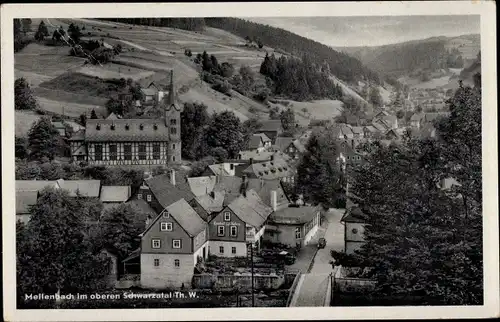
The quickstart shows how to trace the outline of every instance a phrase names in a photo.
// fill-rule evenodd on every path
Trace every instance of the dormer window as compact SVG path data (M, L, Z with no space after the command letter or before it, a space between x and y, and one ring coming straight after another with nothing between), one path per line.
M154 130L157 130L158 128L157 124L154 124L153 126Z
M101 127L100 124L97 124L96 126L96 130L100 130Z
M115 125L113 124L110 126L111 130L115 130Z
M143 130L144 129L144 125L142 124L140 124L139 128L141 129L139 130Z
M125 127L126 130L129 130L130 128L129 124L126 124Z

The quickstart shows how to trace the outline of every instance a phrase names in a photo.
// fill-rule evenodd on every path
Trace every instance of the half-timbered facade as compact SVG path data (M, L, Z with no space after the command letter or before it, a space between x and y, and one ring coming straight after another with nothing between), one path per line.
M87 119L86 129L75 134L70 140L71 154L74 161L85 161L93 165L151 165L174 164L181 161L180 106L176 104L174 95L173 78L168 95L160 102L160 106L164 111L164 117L160 119L118 119L113 115L105 119Z

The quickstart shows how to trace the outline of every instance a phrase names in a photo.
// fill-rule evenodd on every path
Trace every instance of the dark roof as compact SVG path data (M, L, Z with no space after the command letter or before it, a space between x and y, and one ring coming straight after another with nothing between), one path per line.
M289 203L289 201L283 190L280 179L270 180L264 180L251 178L247 180L246 190L254 190L265 204L272 207L271 200L271 191L276 191L277 203L278 207Z
M261 126L257 132L257 133L260 131L281 131L282 127L281 120L267 120L261 122Z
M248 148L251 149L256 149L262 146L263 146L263 144L262 137L261 137L257 135L253 135L250 139L248 144Z
M84 141L85 139L85 130L83 129L73 133L69 140L72 141Z
M168 129L163 119L120 119L114 120L92 119L88 119L85 132L85 137L86 141L100 142L115 141L168 141L169 139Z
M245 196L240 196L231 202L228 206L239 218L249 225L257 228L261 226L266 221L269 216L273 211L270 207L264 204L256 192L252 190L248 190Z
M284 208L275 212L271 214L270 219L273 223L284 224L303 224L311 221L320 209L319 207L305 206L300 207L290 207Z
M365 223L364 215L362 211L359 207L354 206L345 213L341 220L342 222L359 223Z
M195 198L189 202L189 204L195 211L198 214L202 220L206 221L209 213L208 210L203 207L198 200L198 198Z
M163 208L167 207L181 199L185 199L186 201L190 201L195 198L194 194L190 190L188 183L183 182L182 178L176 178L176 184L175 186L171 184L169 176L166 174L162 175L156 176L145 180L146 183L151 190L155 197Z
M292 172L287 162L281 159L274 159L276 160L254 163L248 166L243 172L247 174L252 177L261 178L265 180L271 180L291 176Z
M185 199L180 199L175 202L167 207L165 208L168 212L188 234L192 237L196 236L205 229L205 223L202 219L197 213L188 203Z
M215 185L213 190L220 192L225 191L224 201L223 205L227 205L240 195L241 186L242 182L242 178L234 176L222 176L218 177L218 181Z
M100 200L103 202L125 202L130 198L131 192L131 187L129 186L102 186L101 191Z

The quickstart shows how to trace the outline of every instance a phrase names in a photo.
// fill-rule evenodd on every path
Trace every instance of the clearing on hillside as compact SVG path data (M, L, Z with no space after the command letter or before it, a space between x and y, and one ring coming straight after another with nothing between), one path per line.
M98 65L86 65L77 70L75 72L91 77L96 77L100 78L104 80L109 79L131 78L135 81L148 77L154 74L154 72L136 68L132 67L109 63L102 67Z

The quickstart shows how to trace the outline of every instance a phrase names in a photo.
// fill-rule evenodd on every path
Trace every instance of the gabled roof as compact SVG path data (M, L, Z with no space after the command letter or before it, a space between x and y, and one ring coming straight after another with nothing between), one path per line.
M262 178L260 179L269 180L278 179L291 176L292 173L290 167L286 161L279 159L274 159L276 160L254 163L249 166L243 172L251 177Z
M273 211L272 209L264 204L255 191L251 190L246 192L246 196L240 196L231 202L228 206L237 216L247 224L256 228L262 226L269 216Z
M240 150L239 155L242 160L247 160L252 159L255 161L270 160L271 156L275 154L275 152L269 151L265 151L261 152L253 150L244 150L246 151L241 151Z
M88 119L87 122L85 134L85 139L88 141L98 142L117 141L135 142L140 141L168 141L169 139L168 129L163 120L159 119L120 119L114 120L92 119Z
M83 129L73 133L69 140L72 141L84 141L85 139L85 130Z
M261 126L257 132L255 133L259 133L259 131L281 131L282 127L281 120L266 120L261 122Z
M109 120L115 120L119 119L116 115L116 114L112 112L106 119Z
M364 215L360 208L356 206L354 206L345 213L341 220L341 222L358 223L365 223Z
M263 146L264 144L261 137L257 135L253 135L250 139L248 144L248 148L251 149L256 149Z
M56 181L60 188L66 190L70 191L70 196L76 196L78 191L81 196L90 197L99 197L101 185L100 180L66 180L60 179Z
M271 142L271 139L264 133L257 133L252 135L255 136L260 137L263 143Z
M352 132L355 134L363 134L363 127L359 126L353 126L352 128Z
M192 177L187 179L191 190L195 196L200 196L205 195L213 190L216 183L216 176L205 176L201 177Z
M310 222L314 217L320 209L319 207L305 206L300 207L290 207L284 208L275 212L271 214L270 219L273 223L282 224L302 224Z
M219 192L224 192L224 200L223 205L227 205L240 195L242 180L242 178L234 176L223 176L218 178L219 180L214 187L214 191Z
M204 210L208 213L218 212L222 211L224 204L225 192L223 191L214 191L210 194L207 194L199 196L196 197L196 200Z
M29 213L29 209L31 205L32 206L36 204L38 196L38 191L36 190L30 190L26 191L16 191L16 214L24 214Z
M61 122L51 122L53 126L57 128L58 129L65 129L65 125Z
M154 96L157 92L158 90L155 88L141 88L141 92L145 94L143 95L150 96Z
M351 135L353 134L351 126L350 126L346 124L341 124L340 128L343 135Z
M303 143L298 139L296 141L295 139L292 143L297 150L301 153L305 152L306 150L306 149Z
M292 137L276 137L274 145L276 150L281 151L283 152L290 144L290 143L294 141L294 138Z
M375 122L373 122L372 125L377 131L384 132L388 130L389 129L385 126L379 123Z
M180 199L169 206L165 207L168 212L187 233L192 237L196 236L205 229L205 223L196 212L188 203L185 199Z
M208 168L215 176L230 176L230 175L225 168L223 163L219 163L221 164L216 164L208 165L207 169Z
M130 198L131 194L131 187L129 186L102 186L101 191L100 199L103 203L110 202L125 202Z
M377 130L374 126L370 125L366 126L365 125L364 129L369 132L374 133L378 132L377 131Z
M276 191L276 195L277 199L276 202L278 207L285 205L289 203L289 201L282 187L280 179L270 180L264 180L252 178L248 178L246 188L248 190L254 190L265 204L272 207L271 200L271 191Z
M148 186L153 194L163 208L165 208L181 199L185 199L187 202L195 198L195 197L187 184L179 185L182 181L180 178L176 179L176 184L175 186L171 184L169 176L166 174L161 175L157 176L145 180L145 182Z
M422 113L416 113L412 115L410 119L410 121L420 121L424 116L424 114Z
M55 187L56 187L56 181L42 180L16 180L15 185L16 191L38 191L42 190L46 187L51 185Z
M131 199L124 204L129 205L133 208L140 214L144 217L150 216L150 218L154 218L157 215L155 211L145 200L141 199Z

